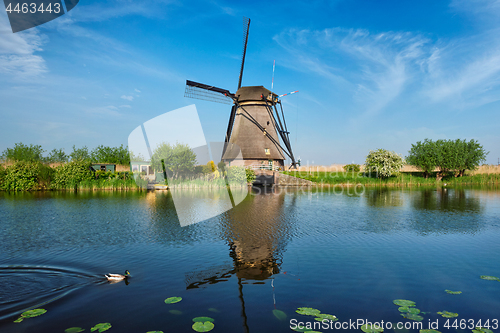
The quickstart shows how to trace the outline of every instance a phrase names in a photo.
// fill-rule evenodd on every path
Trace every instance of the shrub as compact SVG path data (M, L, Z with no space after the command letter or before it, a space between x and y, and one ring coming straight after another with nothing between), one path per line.
M228 168L228 181L231 183L246 183L247 181L247 176L246 169L242 167L238 166L232 166Z
M256 178L256 174L254 170L252 169L246 168L245 171L246 175L247 183L253 183L253 182Z
M6 168L5 176L3 184L3 189L9 191L27 191L34 190L38 189L39 183L38 184L39 163L35 162L23 161L19 161Z
M52 188L76 188L80 182L94 179L94 175L91 169L91 161L82 161L76 160L59 166L55 169L54 178L52 184Z
M375 174L379 178L387 178L398 173L405 163L403 158L399 155L397 153L382 149L379 149L375 151L370 151L367 157L365 162L366 170L369 174Z
M360 172L360 165L358 164L349 164L344 166L343 167L344 171L349 172Z

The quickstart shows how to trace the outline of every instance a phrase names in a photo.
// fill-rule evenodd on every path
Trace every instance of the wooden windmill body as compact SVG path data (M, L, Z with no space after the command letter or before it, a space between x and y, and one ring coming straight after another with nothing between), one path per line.
M244 19L244 46L237 93L232 93L228 90L187 80L185 96L195 98L219 102L233 103L225 138L225 145L221 159L231 166L238 166L251 167L255 169L284 170L286 157L290 158L291 162L290 167L297 167L292 151L281 102L276 94L262 86L241 86L247 44L250 19Z

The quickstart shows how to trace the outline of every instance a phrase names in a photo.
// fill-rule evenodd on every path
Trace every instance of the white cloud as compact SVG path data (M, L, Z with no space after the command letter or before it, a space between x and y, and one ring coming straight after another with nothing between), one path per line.
M41 46L47 42L47 37L39 34L36 28L13 34L11 30L6 13L0 13L0 31L2 31L0 42L0 73L9 74L21 79L29 77L37 76L48 71L45 62L45 60L39 55L34 54L42 50Z
M122 94L121 98L126 100L131 101L135 98L134 97L130 95L131 96L123 95Z
M138 89L135 89L135 92L140 93L142 92Z

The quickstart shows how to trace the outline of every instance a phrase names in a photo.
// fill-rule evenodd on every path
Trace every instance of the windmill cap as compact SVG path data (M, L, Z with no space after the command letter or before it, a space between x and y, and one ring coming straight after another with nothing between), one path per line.
M278 96L277 95L272 93L271 91L262 86L247 86L245 87L241 87L241 88L237 90L236 94L235 94L238 99L238 102L251 101L261 101L265 98L266 98L272 94L274 98Z

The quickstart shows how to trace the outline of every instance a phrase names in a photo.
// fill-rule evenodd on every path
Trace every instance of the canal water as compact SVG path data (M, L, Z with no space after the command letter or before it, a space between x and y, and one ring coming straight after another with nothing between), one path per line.
M80 327L87 332L98 323L110 323L109 332L193 332L193 318L204 316L213 319L213 332L292 332L291 328L316 324L314 331L329 332L345 329L361 332L353 323L384 322L386 332L415 332L436 322L441 332L453 331L470 332L471 326L486 326L496 332L500 318L500 281L480 277L485 276L500 277L500 188L417 188L405 189L377 188L275 189L253 191L235 208L203 222L181 227L175 211L171 195L167 192L64 192L0 193L0 332L63 332L70 327ZM421 322L404 318L393 301L398 299L412 300L420 311ZM315 316L296 313L302 306L337 316L338 321L321 323L314 320ZM117 283L108 283L104 273L122 273L130 270L131 278ZM26 310L45 309L44 314L14 323ZM166 304L165 299L180 296L181 302ZM438 312L457 313L458 317L444 318ZM407 330L394 329L399 322L407 325ZM444 290L460 292L451 295Z

